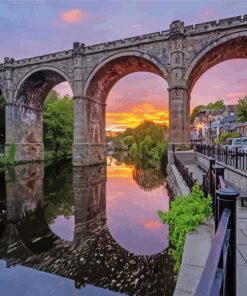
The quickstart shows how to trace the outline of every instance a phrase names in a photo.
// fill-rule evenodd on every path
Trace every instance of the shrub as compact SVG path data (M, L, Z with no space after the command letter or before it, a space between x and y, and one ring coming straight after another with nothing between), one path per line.
M227 138L239 138L241 136L240 133L234 132L236 133L229 133L221 134L219 138L219 143L223 143L225 142Z
M8 165L14 165L15 163L16 146L15 144L11 144L8 149L7 155L0 158L0 164L5 165L3 166Z
M195 230L199 225L207 220L207 218L211 216L212 212L212 199L209 195L206 199L203 192L200 189L198 184L196 184L188 195L184 197L179 195L175 200L171 202L171 207L169 212L165 213L161 211L158 212L159 216L163 223L169 224L169 238L171 245L170 253L174 259L175 263L174 270L178 273L181 263L186 234L191 232Z

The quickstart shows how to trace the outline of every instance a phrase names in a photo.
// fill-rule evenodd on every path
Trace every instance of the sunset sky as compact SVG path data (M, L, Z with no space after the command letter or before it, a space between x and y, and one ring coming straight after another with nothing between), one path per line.
M153 0L141 1L99 1L53 1L22 1L0 1L0 63L5 56L19 59L64 50L72 48L73 42L79 41L89 45L168 29L171 22L178 19L184 21L186 25L233 16L242 15L247 13L246 1L223 0L215 1L157 1ZM168 118L168 100L167 83L155 74L141 73L131 74L121 79L112 89L107 100L107 129L120 130L135 126L144 119L149 119L159 122L166 122ZM192 92L191 109L198 104L205 104L223 98L226 104L234 103L246 94L247 76L247 60L232 60L217 65L206 72L197 82ZM56 87L61 94L72 94L67 84Z

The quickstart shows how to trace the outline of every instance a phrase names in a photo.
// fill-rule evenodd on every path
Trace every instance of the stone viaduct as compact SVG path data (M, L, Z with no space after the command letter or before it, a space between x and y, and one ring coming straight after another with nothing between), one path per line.
M6 100L6 134L5 149L13 142L17 146L16 160L36 160L43 159L43 126L42 109L43 103L49 91L58 84L65 81L69 83L73 91L74 109L74 129L73 162L75 166L81 166L105 162L105 109L107 95L114 84L125 75L139 71L144 71L154 73L164 78L169 86L169 123L170 129L169 142L179 144L189 142L189 133L190 95L195 83L203 73L216 64L229 59L247 57L247 15L187 26L181 21L175 21L171 23L169 30L105 43L88 46L78 42L73 43L73 49L69 50L16 61L12 58L5 58L4 63L0 65L0 88Z

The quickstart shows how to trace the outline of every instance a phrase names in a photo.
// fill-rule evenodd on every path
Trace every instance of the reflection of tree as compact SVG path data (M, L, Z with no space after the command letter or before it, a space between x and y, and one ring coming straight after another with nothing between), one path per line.
M44 194L46 198L46 204L45 215L47 223L49 224L53 223L58 216L62 215L66 218L68 218L74 214L74 203L72 185L71 186L72 180L72 167L65 163L61 162L54 165L51 165L46 168L44 184Z
M150 168L148 161L144 160L145 159L135 158L131 157L126 154L114 154L114 158L118 161L120 165L123 163L126 165L130 166L130 165L134 166L133 171L133 178L136 182L143 190L148 191L158 187L162 185L164 185L164 175L162 171L158 168ZM117 164L117 162L114 163Z
M164 177L161 171L160 170L150 169L143 170L135 168L133 170L133 178L136 182L143 190L148 191L152 190L161 186L162 185L164 185Z

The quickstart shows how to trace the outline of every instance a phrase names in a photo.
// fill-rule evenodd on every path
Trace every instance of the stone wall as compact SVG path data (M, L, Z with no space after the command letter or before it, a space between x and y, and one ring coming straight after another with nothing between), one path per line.
M168 164L167 169L167 173L166 182L168 186L171 191L172 195L174 198L178 196L184 196L188 195L190 191L188 187L182 178L175 165L173 164Z

